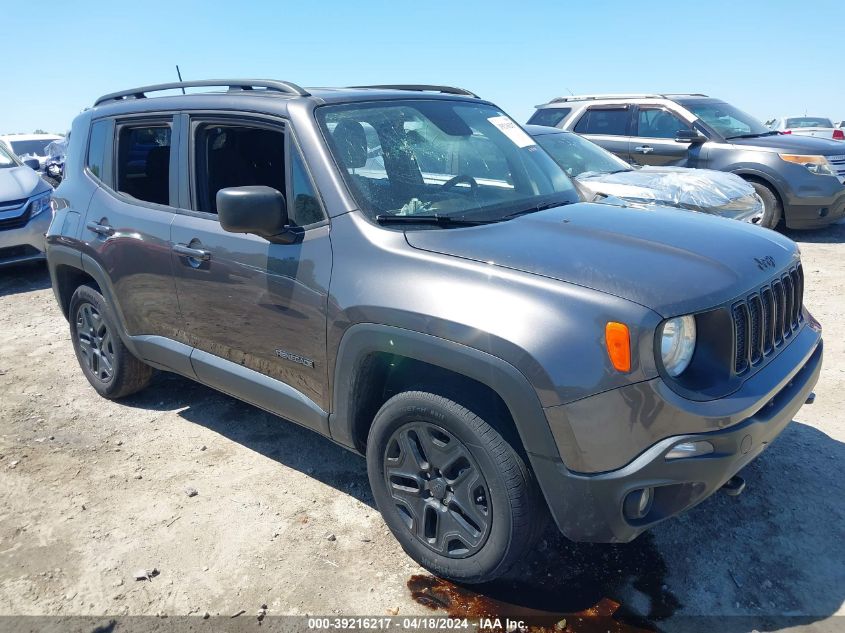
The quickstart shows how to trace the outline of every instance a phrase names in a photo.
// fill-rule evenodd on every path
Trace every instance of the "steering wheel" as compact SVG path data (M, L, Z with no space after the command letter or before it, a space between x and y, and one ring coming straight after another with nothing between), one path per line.
M472 192L474 194L478 187L478 183L472 176L461 174L450 179L441 186L441 190L448 190L460 183L465 183L469 185Z

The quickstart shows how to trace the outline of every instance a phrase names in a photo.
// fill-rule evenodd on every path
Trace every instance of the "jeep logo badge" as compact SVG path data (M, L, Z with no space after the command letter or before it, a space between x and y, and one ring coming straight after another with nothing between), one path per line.
M754 258L754 260L757 264L760 270L765 270L769 268L774 268L776 263L773 257L767 256L761 259L759 258Z

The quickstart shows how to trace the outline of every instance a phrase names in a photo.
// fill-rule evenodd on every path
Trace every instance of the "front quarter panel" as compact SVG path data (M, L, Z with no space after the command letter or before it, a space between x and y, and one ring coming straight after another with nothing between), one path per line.
M375 323L406 329L458 343L502 359L520 371L534 387L543 406L553 406L613 388L646 380L657 375L653 353L654 332L661 319L656 313L637 304L593 290L487 264L417 250L408 245L403 232L374 226L356 212L334 218L332 239L335 261L330 291L328 337L328 350L338 350L345 331L357 323ZM632 372L622 374L611 367L604 341L604 330L608 320L628 323L632 334Z

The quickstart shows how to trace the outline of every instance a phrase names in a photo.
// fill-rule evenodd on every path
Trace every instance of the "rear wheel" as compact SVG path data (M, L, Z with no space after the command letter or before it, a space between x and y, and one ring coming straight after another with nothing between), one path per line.
M545 509L541 504L539 491L530 471L518 452L493 428L469 410L448 399L427 392L405 392L392 397L377 414L369 434L367 450L368 474L375 499L385 521L406 552L422 566L443 577L466 583L487 582L503 574L531 548L537 536L536 524L544 524Z
M763 201L764 207L764 213L758 225L771 229L776 229L780 222L783 214L782 205L777 195L771 187L758 181L750 180L749 182Z
M71 337L78 361L88 381L101 396L112 399L120 398L134 393L147 386L151 378L153 370L130 353L118 335L112 313L102 295L90 286L84 285L76 289L70 301L69 314Z

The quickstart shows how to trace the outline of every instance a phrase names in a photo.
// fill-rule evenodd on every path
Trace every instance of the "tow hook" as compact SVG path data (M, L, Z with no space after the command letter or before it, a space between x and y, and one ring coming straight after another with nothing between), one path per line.
M805 404L813 404L815 400L816 396L815 392L811 392L807 397Z
M735 475L722 486L721 490L730 496L739 496L744 490L746 485L745 481L741 476Z

